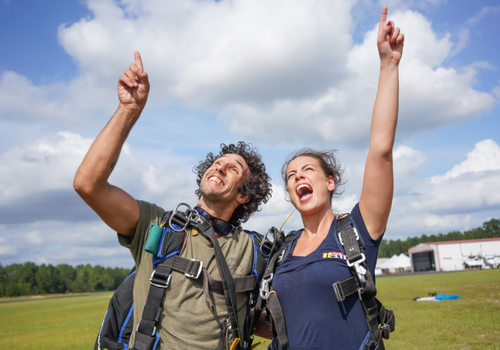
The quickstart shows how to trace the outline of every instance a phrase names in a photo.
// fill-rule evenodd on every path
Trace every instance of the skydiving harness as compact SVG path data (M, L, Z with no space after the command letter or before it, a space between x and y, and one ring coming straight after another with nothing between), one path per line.
M336 298L339 303L344 301L349 296L357 293L364 311L369 330L370 337L366 339L361 349L366 350L385 350L382 339L389 339L389 335L395 328L395 320L393 312L387 309L375 298L376 292L375 284L366 262L363 243L349 214L338 219L336 226L336 238L340 249L344 250L349 268L353 276L343 281L334 283L333 287ZM292 231L285 237L282 231L274 234L278 237L278 244L281 243L280 251L269 259L260 287L259 294L254 310L254 318L252 322L252 328L256 325L262 311L267 308L267 322L273 333L273 340L269 348L273 350L289 350L289 344L284 317L276 293L272 288L272 280L277 269L283 260L290 252L290 248L298 236L299 231Z
M274 247L257 232L245 231L252 239L254 250L251 275L233 278L219 244L213 226L207 221L213 219L209 214L199 207L192 208L184 203L180 203L174 211L164 212L160 226L152 224L146 244L145 250L153 255L153 271L150 278L150 288L143 311L141 320L135 330L135 340L133 350L153 350L157 348L160 337L156 327L160 320L162 312L162 300L171 281L172 271L184 273L187 278L200 279L202 284L207 306L213 311L213 304L208 294L209 289L218 294L223 294L228 313L228 319L222 320L217 350L236 350L251 349L253 339L249 325L249 310L256 302L259 283L267 262L267 258ZM127 349L133 322L133 286L135 275L131 274L120 286L113 296L97 339L94 349ZM203 262L196 259L186 259L179 256L185 240L187 226L197 230L213 244L217 264L222 281L214 280L203 267ZM236 292L248 292L247 314L244 328L239 325L237 313ZM183 213L178 208L182 206L188 207ZM232 225L224 232L219 234L226 234L231 231ZM122 311L123 305L127 306L128 313Z

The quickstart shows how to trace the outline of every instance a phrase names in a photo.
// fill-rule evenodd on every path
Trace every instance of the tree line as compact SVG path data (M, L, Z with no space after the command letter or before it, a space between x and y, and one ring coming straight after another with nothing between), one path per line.
M490 221L484 222L482 226L465 232L455 231L446 234L440 233L436 235L423 235L419 237L410 237L403 241L399 239L395 240L383 240L381 243L378 256L381 257L392 257L394 254L399 255L402 253L408 254L408 249L420 243L433 242L464 240L474 239L493 238L500 237L500 220L496 219L491 219Z
M39 266L32 262L27 262L23 264L14 264L3 267L0 263L0 297L5 296L41 295L59 293L76 293L115 290L128 274L131 270L122 268L105 268L98 265L94 267L90 265L79 265L75 267L65 264L61 264L56 266L43 264Z

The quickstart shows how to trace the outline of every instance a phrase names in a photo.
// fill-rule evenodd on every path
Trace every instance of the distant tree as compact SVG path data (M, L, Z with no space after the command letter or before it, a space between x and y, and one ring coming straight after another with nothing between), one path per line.
M459 231L453 231L446 234L440 233L428 236L424 234L420 237L409 237L404 241L398 240L382 240L379 250L379 257L390 257L395 254L398 255L402 253L408 253L408 249L421 243L458 240L471 239L476 239L500 237L500 219L493 219L483 223L482 227L472 229L463 233Z
M486 233L486 237L484 238L489 238L500 237L500 220L496 219L491 219L490 221L483 223L482 230Z
M464 235L459 231L453 231L449 233L448 233L443 240L444 241L461 240L465 239L464 238Z

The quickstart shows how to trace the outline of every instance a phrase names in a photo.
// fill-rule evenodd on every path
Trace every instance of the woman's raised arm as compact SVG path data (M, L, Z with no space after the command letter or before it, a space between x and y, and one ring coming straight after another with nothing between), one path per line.
M370 143L365 169L362 191L359 204L361 213L367 228L372 238L377 239L384 233L387 223L393 199L393 159L392 152L397 124L399 96L399 65L402 55L404 40L404 36L392 21L387 21L387 7L383 7L380 19L377 42L381 63L378 88L372 117Z

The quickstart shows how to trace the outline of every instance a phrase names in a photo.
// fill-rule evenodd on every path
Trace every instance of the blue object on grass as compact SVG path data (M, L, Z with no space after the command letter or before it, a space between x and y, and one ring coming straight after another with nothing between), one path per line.
M437 300L446 300L457 299L461 299L461 296L453 294L447 295L443 294L439 294L435 296L436 301Z

